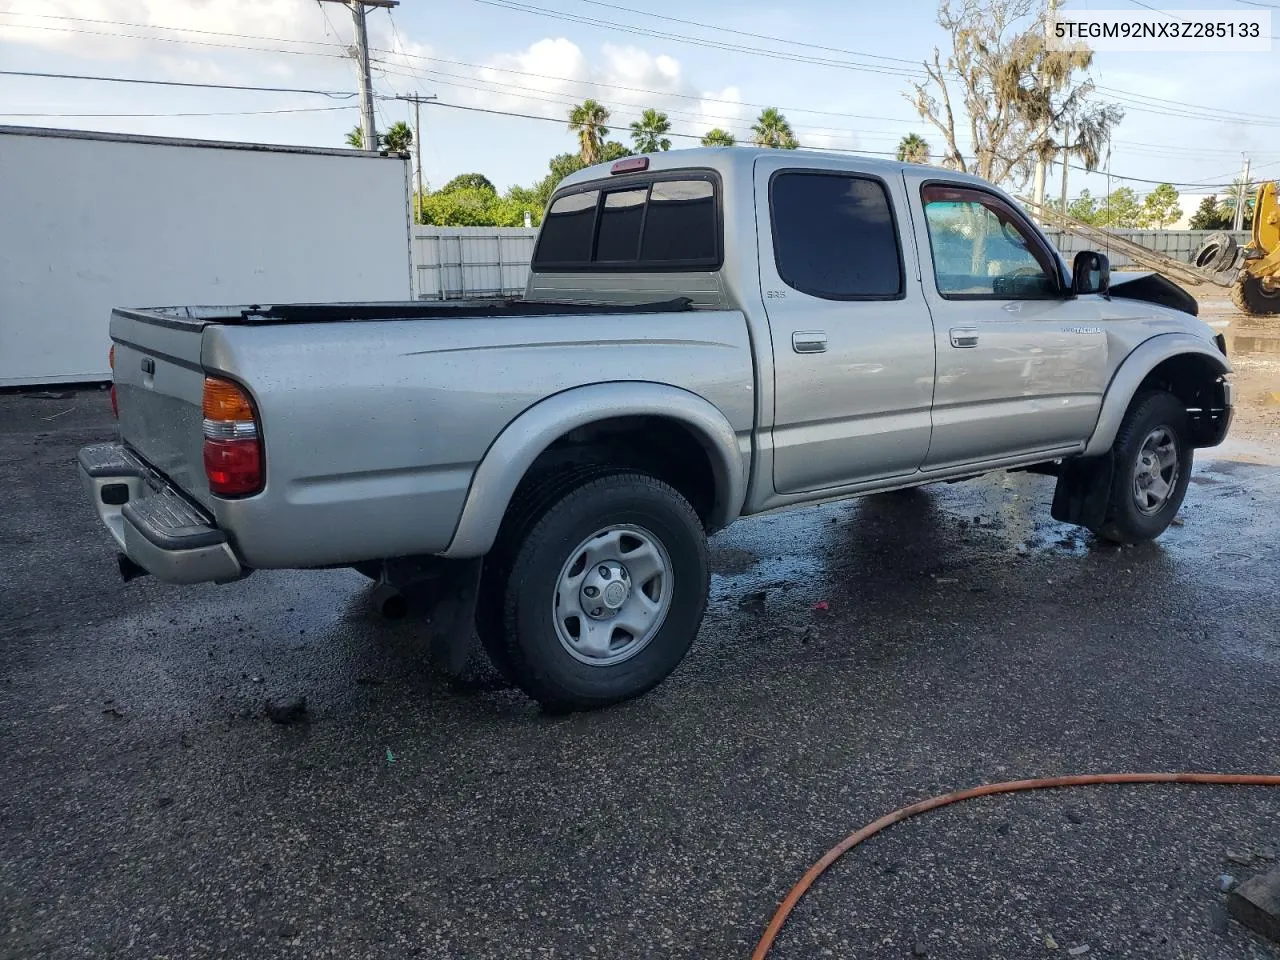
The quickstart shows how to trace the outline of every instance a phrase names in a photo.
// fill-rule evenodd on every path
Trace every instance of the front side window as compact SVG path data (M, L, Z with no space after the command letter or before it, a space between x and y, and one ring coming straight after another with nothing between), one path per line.
M977 190L941 185L926 185L921 192L932 253L937 289L946 298L1028 299L1058 296L1058 275L1051 254L1026 227L1014 210L996 196Z
M533 270L708 270L720 266L720 223L715 182L710 177L621 183L562 195L553 201L542 228L533 260Z
M904 290L899 241L889 198L881 182L858 176L799 171L778 173L772 180L770 191L776 266L783 281L796 290L819 298L840 300L900 298Z

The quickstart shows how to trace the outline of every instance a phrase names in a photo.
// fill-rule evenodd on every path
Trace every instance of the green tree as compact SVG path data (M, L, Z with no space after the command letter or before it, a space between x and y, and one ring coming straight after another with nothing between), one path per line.
M1182 211L1178 203L1179 197L1177 190L1169 183L1159 185L1145 197L1140 217L1140 225L1147 228L1163 229L1177 222L1182 216Z
M1067 214L1070 218L1089 224L1097 224L1099 220L1099 205L1096 199L1092 197L1088 189L1084 189L1078 198L1068 205Z
M764 147L782 149L795 149L800 146L786 117L776 108L764 108L752 128L754 145Z
M510 206L519 211L520 221L518 225L523 226L523 212L529 211L533 225L539 225L546 205L546 200L541 195L537 186L530 188L512 185L502 199L503 203Z
M579 154L585 166L600 162L602 145L610 130L606 125L610 118L610 110L595 100L590 98L570 109L568 126L569 130L577 134L579 143Z
M364 144L363 132L360 126L356 126L346 134L345 143L350 147L357 149L365 149Z
M1215 194L1203 198L1189 222L1189 230L1223 230L1230 229L1232 222L1231 215L1219 203Z
M904 162L918 164L928 163L930 158L930 148L928 143L916 133L912 133L903 137L900 141L897 148L897 160Z
M466 173L456 176L439 189L438 193L446 193L461 189L475 189L497 194L496 188L490 180L481 173Z
M643 111L641 119L630 124L631 137L638 153L649 153L670 150L672 141L664 136L670 131L671 124L666 114L655 109L649 108Z
M701 146L722 146L731 147L736 145L736 138L729 132L720 128L714 128L701 138Z
M601 147L599 162L610 162L634 155L632 151L621 143L616 141L608 141Z
M413 142L413 130L403 121L398 121L389 127L387 131L380 137L382 146L389 151L396 153L406 153L411 149Z
M1138 227L1141 219L1142 208L1133 189L1128 187L1120 187L1104 199L1098 212L1096 223L1102 226L1123 229Z
M1222 199L1222 208L1226 213L1229 229L1234 223L1234 214L1239 198L1243 193L1244 201L1244 211L1241 228L1247 230L1252 229L1253 209L1256 201L1257 185L1251 181L1242 182L1242 178L1237 177Z

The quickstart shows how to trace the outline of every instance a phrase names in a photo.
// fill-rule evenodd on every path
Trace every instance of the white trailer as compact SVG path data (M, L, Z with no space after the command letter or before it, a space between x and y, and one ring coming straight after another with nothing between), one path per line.
M112 307L200 303L210 304L403 300L413 298L408 161L366 152L161 138L91 132L0 126L0 387L107 380L108 322Z

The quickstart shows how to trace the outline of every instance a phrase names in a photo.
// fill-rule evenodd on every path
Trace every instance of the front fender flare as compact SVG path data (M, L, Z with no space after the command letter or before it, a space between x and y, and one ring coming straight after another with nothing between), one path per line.
M486 451L473 477L454 537L441 556L448 558L472 558L489 552L514 492L537 457L565 433L597 421L626 416L660 416L675 420L689 428L706 449L714 474L716 494L710 526L717 529L728 525L739 516L746 493L746 467L733 426L715 406L697 394L669 385L640 381L595 384L573 388L538 402L511 421Z
M1226 359L1211 343L1188 333L1168 333L1158 335L1143 342L1126 357L1114 375L1104 395L1099 418L1083 455L1087 457L1102 455L1109 451L1114 442L1125 414L1136 392L1143 381L1159 364L1176 356L1192 354L1206 358L1218 372L1219 376L1231 373L1231 367Z

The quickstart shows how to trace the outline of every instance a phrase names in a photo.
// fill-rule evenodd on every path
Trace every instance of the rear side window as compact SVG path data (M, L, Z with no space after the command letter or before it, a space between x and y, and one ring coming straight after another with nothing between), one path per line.
M619 183L615 188L594 188L560 196L552 203L541 232L533 263L533 270L704 270L721 266L721 235L717 183L708 177Z
M770 197L776 265L781 278L792 288L816 297L835 300L894 299L903 296L903 273L900 246L890 201L882 182L858 176L812 172L781 172L772 179Z

